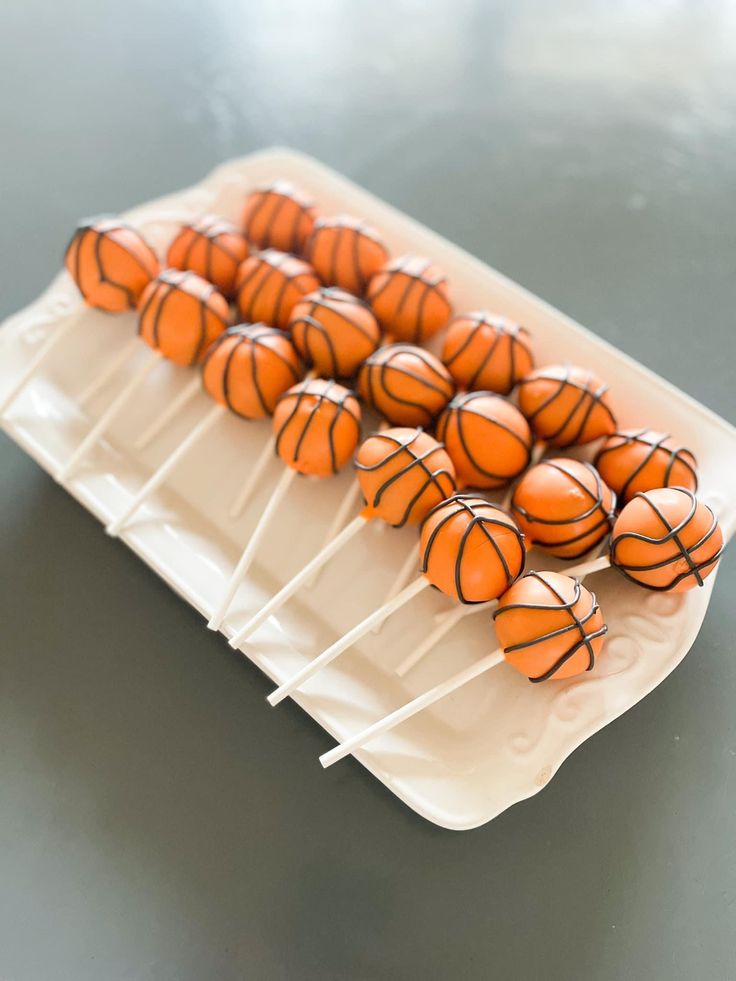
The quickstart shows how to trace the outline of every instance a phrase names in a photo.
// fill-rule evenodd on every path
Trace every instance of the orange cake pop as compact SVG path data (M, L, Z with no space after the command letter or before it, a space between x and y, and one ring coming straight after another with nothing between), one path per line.
M698 486L695 457L690 451L680 446L667 434L644 429L630 429L616 432L605 441L595 460L595 464L604 480L619 496L625 504L639 492L669 486L682 486L696 492Z
M292 342L284 332L263 324L232 326L217 338L207 351L202 368L202 380L205 389L214 400L244 418L257 419L273 413L280 396L301 379L303 372L299 356Z
M430 260L419 256L402 256L387 263L372 277L368 285L367 298L385 331L399 340L420 343L428 339L444 326L452 313L446 278L439 268Z
M263 322L286 330L294 306L303 296L319 288L320 283L311 266L298 258L272 249L250 256L239 268L235 283L238 311L243 320L249 322Z
M429 511L455 491L455 474L452 462L441 443L419 429L393 428L370 435L362 444L357 455L355 464L359 485L371 517L378 517L395 527L421 522Z
M287 465L302 474L325 477L335 473L352 458L360 437L361 413L357 398L351 391L331 380L314 379L304 381L292 387L278 401L273 419L276 452Z
M529 542L561 558L573 559L582 556L606 537L612 527L616 498L597 471L590 463L564 458L556 458L543 461L530 468L515 487L511 500L510 509Z
M167 253L167 262L170 267L191 271L212 283L227 297L233 294L237 270L248 254L248 247L244 236L232 223L216 215L205 215L188 224L184 225L172 242Z
M439 359L424 349L408 344L392 344L380 348L364 362L358 377L358 390L366 402L379 414L395 424L410 426L429 426L436 415L444 409L454 392L454 384L447 370Z
M135 308L144 289L160 269L158 258L140 233L118 217L102 216L85 220L79 224L66 250L65 265L88 305L112 313L119 313Z
M445 500L430 511L421 528L420 545L422 572L433 585L452 598L466 604L486 602L502 595L523 571L525 560L524 537L513 518L506 512L482 498L460 494Z
M630 580L651 590L681 592L703 585L705 578L715 569L723 549L723 535L714 514L708 506L698 501L692 491L686 488L672 487L638 492L622 510L614 525L611 544L611 563Z
M488 390L507 395L522 378L532 370L534 363L529 334L524 327L483 311L457 316L450 324L443 346L442 359L459 388L467 390Z
M444 443L454 464L460 485L480 488L499 488L527 468L531 458L533 437L526 419L514 405L503 397L487 392L467 392L455 396L438 419L436 430L438 438Z
M591 670L602 648L607 628L595 595L573 578L553 572L531 572L517 580L501 597L494 617L498 641L502 648L505 661L535 684L551 679L560 680Z
M376 319L368 305L342 289L332 287L322 288L308 294L293 307L288 327L294 344L305 361L325 377L347 378L353 375L364 360L377 348L380 341L380 330Z
M573 365L553 365L534 370L522 379L519 386L519 403L521 410L527 418L537 438L555 446L562 447L583 444L613 433L616 427L616 420L608 401L607 386L589 370Z
M317 219L305 249L305 255L324 283L341 287L358 296L364 293L369 280L389 260L389 252L377 231L361 220L348 216Z
M301 253L313 229L316 213L313 201L288 181L278 180L265 187L254 191L247 196L243 216L243 227L246 238L259 249L273 248L284 252Z

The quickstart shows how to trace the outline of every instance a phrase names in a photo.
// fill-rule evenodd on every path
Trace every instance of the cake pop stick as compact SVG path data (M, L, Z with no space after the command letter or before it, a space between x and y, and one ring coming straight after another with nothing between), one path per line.
M62 343L79 321L79 311L74 311L46 338L32 357L12 383L10 387L0 398L0 419L4 416L22 392L33 377L55 349Z
M84 408L99 392L103 390L117 373L124 363L128 361L139 345L139 339L134 334L105 365L102 369L81 392L77 399L77 403L80 408Z
M186 407L201 391L201 379L196 376L189 380L182 390L167 405L159 415L155 416L151 422L135 440L134 445L136 449L142 449L149 445L170 423L173 419L177 418Z
M265 535L281 501L297 473L322 478L338 472L351 458L359 440L361 419L359 403L352 392L333 381L316 379L305 381L292 387L279 399L273 418L276 452L287 466L230 578L224 595L218 604L208 624L210 629L219 629L225 618L239 586L253 561L257 548Z
M268 699L270 705L276 705L369 632L376 623L385 619L430 585L463 603L480 603L495 598L507 589L522 572L524 565L524 551L523 536L511 517L483 499L466 495L457 495L437 505L423 522L420 541L421 575L392 600L380 607L271 694Z

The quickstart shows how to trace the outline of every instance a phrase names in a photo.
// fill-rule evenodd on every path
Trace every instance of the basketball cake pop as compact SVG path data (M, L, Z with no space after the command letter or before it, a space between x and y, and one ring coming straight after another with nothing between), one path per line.
M139 304L139 336L153 349L175 363L183 366L196 364L201 361L209 345L228 327L229 307L224 297L212 284L192 272L166 269L148 285L141 296Z
M608 535L613 523L616 498L594 467L589 463L572 459L554 458L537 463L524 474L514 489L510 506L511 512L530 543L560 558L575 559L585 554Z
M381 347L365 360L358 377L358 390L368 405L393 424L407 426L429 426L437 414L443 410L454 393L454 385L449 373L440 360L428 351L413 345L399 343Z
M230 221L215 215L205 215L183 226L170 245L167 254L167 263L170 267L193 272L215 285L227 298L233 294L237 270L248 254L248 247L244 236Z
M476 391L455 395L437 420L437 436L445 445L454 465L460 485L478 488L500 488L527 468L531 458L533 437L526 419L514 405L503 397L487 392Z
M295 304L289 320L289 330L294 343L304 360L324 377L347 378L354 375L361 363L377 348L380 341L380 330L376 319L368 305L342 289L331 287L317 289Z
M389 260L389 252L377 231L361 220L348 216L317 218L305 249L305 257L312 265L324 283L340 287L356 295L364 293L369 280Z
M519 405L538 439L559 448L588 443L600 437L612 434L616 427L616 421L608 400L608 388L599 378L586 369L573 365L554 365L536 369L524 377L519 384Z
M239 268L236 278L235 287L237 292L236 301L240 317L247 322L262 322L286 330L294 305L305 295L319 288L320 283L311 266L296 257L271 249L250 256Z
M596 457L595 464L604 480L619 496L622 503L627 503L636 493L669 486L681 486L696 492L698 486L695 457L690 451L680 446L667 434L645 429L629 429L616 432L606 440Z
M451 322L444 341L442 359L459 388L465 390L487 390L506 395L512 390L521 379L532 370L534 363L529 334L524 327L483 311L458 316Z
M446 277L431 260L418 256L402 256L387 263L370 278L366 296L385 332L402 341L421 343L427 340L445 325L452 312Z
M296 254L302 252L314 226L316 211L313 201L288 181L278 180L265 187L254 191L247 196L243 216L243 227L246 238L259 249L275 249Z

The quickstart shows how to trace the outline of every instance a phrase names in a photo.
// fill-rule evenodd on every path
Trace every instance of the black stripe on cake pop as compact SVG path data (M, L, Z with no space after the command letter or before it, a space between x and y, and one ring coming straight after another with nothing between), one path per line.
M454 478L451 472L444 468L432 470L429 464L433 455L444 450L443 444L436 441L430 449L418 455L412 447L423 431L418 427L409 440L402 441L389 431L375 433L369 438L384 441L396 448L376 463L371 465L362 464L356 460L355 465L356 470L371 472L378 471L388 463L404 453L411 458L405 466L385 480L374 493L372 501L365 501L371 508L378 508L385 492L414 468L420 469L424 474L426 479L414 496L408 503L400 521L392 526L399 528L404 526L410 518L414 507L430 486L434 486L443 501L447 497L448 489L452 491L456 487ZM443 487L441 477L446 478L449 483L449 488Z
M614 445L606 445L596 454L596 467L601 459L635 443L649 447L648 451L643 459L628 476L620 491L621 499L625 500L629 487L654 457L661 453L668 455L662 486L668 487L675 464L679 462L688 470L692 477L695 491L699 485L696 470L697 462L693 453L684 447L669 448L663 445L670 438L669 434L659 433L646 429L642 429L636 432L628 433L616 432L608 439L612 441L618 438L622 440Z
M431 423L435 416L424 404L400 396L392 391L389 383L392 371L413 380L441 397L444 405L454 390L454 384L449 376L442 374L438 368L436 359L425 350L414 345L398 343L381 347L365 360L361 369L361 379L365 381L369 403L380 411L376 398L376 390L379 386L385 396L400 405L409 407L423 413L427 425ZM414 372L402 364L393 363L395 355L407 353L420 360L433 375L436 381Z
M504 648L504 654L532 648L539 644L572 631L579 636L549 670L538 676L530 677L529 681L536 683L548 680L583 647L587 648L589 660L587 671L593 669L595 657L592 641L605 635L608 629L605 623L595 632L588 634L585 625L599 610L596 594L586 590L591 597L591 607L581 618L576 614L575 608L582 595L582 587L579 581L575 580L575 591L572 601L566 602L563 597L542 574L533 571L526 575L543 584L557 601L551 605L547 604L517 603L505 605L494 612L493 616L494 620L505 613L514 610L567 612L571 620L570 624L529 640Z
M461 582L462 572L462 562L469 537L474 528L478 528L492 546L503 569L506 580L506 588L510 587L523 569L525 560L524 536L511 516L506 512L482 498L473 495L457 494L438 504L430 511L424 521L428 521L433 515L443 510L448 511L432 530L422 555L421 566L422 574L427 572L432 549L442 529L460 513L470 514L471 518L464 530L457 551L454 574L456 592L460 602L468 606L485 600L468 600L464 595ZM489 527L500 527L512 533L516 539L520 554L520 564L518 573L512 573L505 556Z
M655 538L634 532L624 532L614 536L611 541L610 550L611 564L630 581L649 590L667 592L692 575L699 587L704 585L703 571L716 563L720 558L724 548L723 543L713 556L700 562L694 561L692 554L708 541L718 528L718 522L711 508L704 504L711 515L711 523L706 533L688 549L681 540L680 536L694 516L698 506L698 502L692 490L680 487L670 488L687 496L690 500L690 507L688 513L674 528L664 514L651 499L648 492L637 492L632 499L640 498L646 501L666 529L666 533L660 538ZM675 553L658 562L647 565L624 565L616 559L616 550L625 539L632 539L647 544L664 545L671 541L676 547ZM681 559L687 563L688 569L673 578L667 585L658 586L647 584L629 573L636 572L647 572L673 565Z
M349 316L344 307L337 305L336 301L351 304L358 304L368 310L369 306L366 302L339 288L332 287L322 288L304 298L310 303L308 312L290 322L290 329L293 334L299 326L303 325L302 343L306 357L310 363L315 363L310 344L310 335L317 334L324 342L328 349L331 362L331 369L328 374L339 378L339 359L332 335L319 318L317 311L324 309L342 319L343 325L341 329L344 333L349 329L356 331L372 345L376 345L376 337L372 334L360 323Z
M423 317L424 307L429 296L435 292L447 306L449 315L451 306L439 287L447 282L446 276L439 274L432 277L427 274L433 263L427 258L417 270L411 268L412 264L417 262L418 258L414 256L404 256L394 261L389 267L377 275L384 275L384 282L375 290L370 293L369 298L372 305L394 281L394 277L398 274L407 277L407 282L394 311L398 316L404 308L415 286L419 285L423 287L422 294L416 305L415 321L411 340L416 343L421 343L425 336ZM390 324L385 324L386 329L390 331Z
M494 317L486 311L477 311L463 316L461 319L473 320L474 325L461 345L453 355L444 362L449 369L475 342L478 336L477 331L482 326L487 326L495 332L492 344L479 361L475 370L468 383L468 389L475 389L479 379L493 358L502 341L507 337L509 342L509 369L505 392L510 392L517 383L517 344L525 349L533 364L533 354L530 346L521 334L529 338L529 332L520 325L507 323L499 318Z
M277 404L286 399L292 399L294 403L289 414L275 435L275 451L278 456L282 437L297 414L304 400L309 396L315 399L297 440L292 461L297 464L303 442L322 405L327 401L337 407L328 431L328 442L333 474L339 471L334 443L334 433L339 420L345 413L354 421L359 434L361 424L359 418L348 403L351 399L357 401L355 394L332 380L325 383L320 380L307 380L287 391L279 399Z
M594 376L590 371L584 385L571 379L572 365L565 365L563 376L557 379L551 372L545 373L543 369L534 373L533 377L528 376L519 382L520 388L533 384L538 380L558 381L558 388L540 404L527 418L532 426L534 421L545 409L549 408L568 387L575 389L580 393L578 399L557 429L543 437L546 441L554 443L570 423L579 409L587 404L579 424L572 437L556 445L563 447L575 445L583 434L588 421L596 406L603 408L615 427L616 421L612 411L602 399L609 387L602 382L595 387L591 386Z

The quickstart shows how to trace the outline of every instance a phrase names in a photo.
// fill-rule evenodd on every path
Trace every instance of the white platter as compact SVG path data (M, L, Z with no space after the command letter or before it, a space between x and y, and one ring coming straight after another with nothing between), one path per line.
M715 576L703 588L679 597L646 593L609 570L591 579L611 627L606 649L593 671L581 678L534 687L504 665L367 746L356 757L399 798L430 821L450 829L470 829L491 819L510 805L539 791L578 745L645 696L676 667L692 645L704 617ZM736 468L722 464L736 459L736 431L710 411L487 266L317 162L288 150L270 149L221 166L197 186L136 208L126 216L163 251L179 223L205 210L237 219L246 190L277 177L289 178L313 193L324 213L348 212L366 217L383 232L393 252L412 251L433 257L448 273L457 310L487 308L521 321L533 332L538 364L570 359L596 370L610 385L621 425L666 429L697 454L703 498L715 509L729 535L736 524ZM249 510L235 523L226 516L229 504L270 431L268 424L226 418L172 475L166 485L130 524L121 538L178 593L208 617L278 475L276 459ZM81 413L75 402L87 381L135 331L135 316L108 317L85 308L66 274L61 274L35 303L9 319L0 333L0 396L48 335L68 316L79 322L14 404L4 423L10 437L53 474L125 381L127 369ZM341 740L496 646L488 613L466 618L451 636L402 681L393 669L431 628L433 614L450 603L438 594L424 593L383 628L308 682L295 700L326 730ZM373 526L357 538L349 552L331 564L313 588L260 630L242 652L279 684L381 601L416 534ZM143 453L133 449L134 436L192 378L187 370L162 363L148 380L143 395L67 484L67 490L103 523L117 515L135 490L210 407L203 394ZM269 533L258 564L239 592L223 631L228 636L314 553L351 478L349 473L329 482L296 481L278 526ZM561 564L532 551L530 568L561 568ZM328 780L315 760L314 781Z

